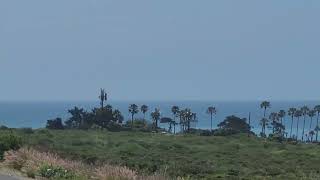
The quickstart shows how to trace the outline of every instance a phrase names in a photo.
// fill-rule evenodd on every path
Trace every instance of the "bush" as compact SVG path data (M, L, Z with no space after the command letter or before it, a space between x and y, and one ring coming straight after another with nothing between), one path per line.
M17 130L24 134L33 134L34 132L32 128L21 128Z
M19 149L22 143L22 142L21 138L15 135L11 134L7 135L7 134L5 135L0 135L0 160L3 160L3 156L5 151L11 150L15 150Z
M61 167L57 166L49 165L45 164L39 168L39 173L41 177L56 179L58 178L69 179L73 179L75 178L75 174L72 172Z

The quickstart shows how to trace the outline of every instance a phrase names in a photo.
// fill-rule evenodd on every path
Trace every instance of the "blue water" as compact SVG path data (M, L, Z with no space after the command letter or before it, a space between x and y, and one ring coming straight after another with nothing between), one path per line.
M181 108L191 108L193 112L196 112L198 117L198 122L195 126L196 128L209 129L210 127L210 116L206 112L207 107L212 105L216 107L218 112L214 119L214 127L223 120L226 116L233 115L243 118L248 118L248 115L251 111L251 121L254 132L261 132L261 127L258 122L263 117L263 112L260 108L260 102L250 101L252 102L202 102L187 101L183 102L109 102L113 107L119 109L123 114L126 120L131 119L127 109L129 104L134 103L139 105L144 104L148 105L151 111L155 108L160 108L162 116L166 116L171 117L171 108L173 105L177 105ZM72 108L75 106L82 107L89 110L95 107L99 106L98 102L0 102L0 123L10 127L25 127L40 128L45 126L47 120L58 117L65 119L69 117L67 110ZM298 101L296 102L271 102L271 109L268 109L268 113L273 112L277 112L281 109L287 110L290 107L299 107L306 105L312 108L320 102L305 101L307 102ZM285 122L287 129L290 129L291 118L285 117ZM309 117L306 124L307 130L309 130ZM314 129L316 122L316 118L315 117L312 126ZM135 116L143 118L142 112ZM302 128L303 121L301 119L299 127ZM300 137L303 129L299 129L299 135ZM296 121L295 119L294 128L295 133ZM146 119L149 119L150 110ZM162 127L166 127L164 124Z

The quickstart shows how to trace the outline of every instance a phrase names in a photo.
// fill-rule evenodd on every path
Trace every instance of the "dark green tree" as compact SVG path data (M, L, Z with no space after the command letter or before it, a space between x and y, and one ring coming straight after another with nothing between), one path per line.
M320 105L316 105L314 108L314 110L315 110L317 114L317 118L316 127L318 127L319 130L320 128L319 123L320 109ZM318 143L318 137L319 131L320 130L316 131L316 140Z
M160 119L161 115L160 110L158 108L154 108L156 109L151 113L151 115L153 122L155 131L156 130L158 129L158 123Z
M298 110L295 108L289 108L288 113L289 116L291 116L291 125L290 134L290 138L292 138L293 123L295 115L295 112Z
M270 102L266 101L264 101L260 104L260 108L263 109L264 109L264 116L262 117L266 118L266 114L267 108L270 108L271 106Z
M309 112L309 108L307 106L303 106L301 109L302 114L303 118L303 124L302 137L302 141L304 141L305 130L305 126L306 116L307 116Z
M145 119L146 115L146 114L148 110L148 106L146 105L142 105L140 111L141 109L141 111L143 114L144 115L143 120L146 121L146 117Z
M133 128L134 115L138 113L139 111L139 107L135 104L131 104L129 107L129 113L130 113L132 118L131 119L131 127Z
M296 131L296 140L298 140L298 136L299 124L300 118L302 115L302 111L300 110L296 110L295 115L296 119L297 117Z
M226 131L231 131L235 133L249 133L251 128L250 127L248 123L247 123L245 118L242 119L238 117L234 116L228 116L224 121L218 124L218 127Z
M57 119L48 120L47 123L46 128L49 129L64 129L64 127L62 123L62 119L60 118L55 118Z
M213 114L214 116L217 112L216 108L212 106L211 106L207 108L207 114L210 114L211 120L211 124L210 129L212 132L213 126Z

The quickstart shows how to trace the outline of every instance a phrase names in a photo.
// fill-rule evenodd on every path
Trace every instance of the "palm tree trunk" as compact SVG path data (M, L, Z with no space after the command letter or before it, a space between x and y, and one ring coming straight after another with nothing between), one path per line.
M320 113L318 111L317 120L317 128L319 125L319 115ZM317 130L316 137L316 143L318 140L318 132Z
M292 138L292 134L293 126L294 117L292 115L291 127L290 134L290 138Z
M312 129L312 125L313 117L310 117L310 126L309 131L313 130Z
M211 112L211 131L212 133L213 120L213 114Z
M299 120L300 118L298 116L297 123L296 136L296 140L298 140L298 132Z
M131 128L133 128L134 118L134 114L132 113Z
M305 123L305 115L304 117L303 129L302 134L302 141L304 141L304 137Z

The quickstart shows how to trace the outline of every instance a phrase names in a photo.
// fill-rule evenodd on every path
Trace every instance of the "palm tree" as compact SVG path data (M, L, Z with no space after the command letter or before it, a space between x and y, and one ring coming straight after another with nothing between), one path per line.
M297 118L296 133L296 139L298 139L298 130L300 118L302 115L302 111L300 110L296 110L295 115L293 115Z
M145 115L148 110L148 106L146 105L142 105L141 108L142 109L140 109L143 114L144 115L143 120L146 121L145 116Z
M304 140L305 128L305 122L306 116L307 116L309 112L309 108L307 106L303 106L301 109L303 117L303 121L304 119L303 124L302 138L302 142Z
M271 106L270 102L266 101L264 101L260 104L260 108L263 109L264 109L264 119L266 116L266 112L267 108L270 108Z
M208 106L207 113L208 114L210 114L211 118L211 130L212 132L213 120L213 114L214 116L217 112L216 108L212 106L210 106L209 108Z
M290 138L292 138L293 123L294 118L295 116L295 112L298 110L295 108L289 108L288 113L289 117L290 115L292 120L291 119L291 123Z
M266 127L268 124L268 119L266 118L262 118L260 122L260 123L262 127L261 135L262 137L266 137L266 135L265 131Z
M320 131L320 127L317 125L314 131L316 131L316 142L318 142L318 132Z
M129 107L129 113L130 113L132 118L131 119L131 126L133 129L134 115L137 114L139 111L139 109L138 105L134 104L131 104Z
M161 114L159 109L158 108L154 108L156 109L151 113L151 116L155 126L155 129L159 128L158 127L158 122L160 119Z
M279 119L279 117L278 113L273 113L275 112L271 113L269 116L270 121L271 120L273 127L273 133L275 133L275 124L278 123Z
M171 111L173 115L173 120L174 122L176 117L177 117L180 110L178 106L172 106Z
M313 130L312 129L312 126L313 118L316 114L316 111L315 110L310 110L308 113L309 118L310 116L310 124L309 131Z
M320 127L319 125L319 121L320 109L320 105L316 105L314 108L315 112L316 110L317 116L317 120L316 127L320 128L318 127ZM320 131L316 131L316 141L318 141L318 132Z
M113 113L113 115L117 123L121 124L122 123L124 118L123 117L121 113L118 109L115 109Z
M315 133L312 129L309 133L309 134L311 141L312 143L313 141L313 137L315 134Z
M284 110L280 110L278 114L279 118L280 118L281 124L285 125L285 122L283 122L284 118L286 115L286 111Z

